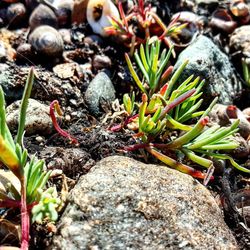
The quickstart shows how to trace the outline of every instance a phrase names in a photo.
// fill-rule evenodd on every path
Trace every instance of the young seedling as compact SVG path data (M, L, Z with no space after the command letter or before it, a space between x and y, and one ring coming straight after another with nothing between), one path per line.
M50 175L50 171L43 171L44 164L44 160L38 160L35 156L31 157L29 155L23 144L23 139L25 124L26 113L28 105L28 100L30 96L34 78L34 69L31 67L26 83L20 109L19 125L16 140L12 136L6 122L5 103L4 93L2 88L0 85L0 161L17 177L20 182L21 190L17 190L15 186L9 180L7 192L0 191L0 207L16 207L21 209L21 250L27 250L29 245L30 214L32 210L37 211L36 204L40 204L45 194L43 190ZM42 207L43 215L38 218L42 220L44 215L52 220L56 218L55 213L55 207L59 205L60 202L58 198L56 201L52 200L48 200L46 206L44 202ZM37 221L37 216L35 216L32 221Z

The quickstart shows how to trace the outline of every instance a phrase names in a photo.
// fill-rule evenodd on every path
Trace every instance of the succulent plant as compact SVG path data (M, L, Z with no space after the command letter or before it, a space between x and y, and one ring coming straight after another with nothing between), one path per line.
M0 85L0 160L18 179L22 190L18 190L12 182L0 175L0 180L5 180L8 187L5 192L0 191L0 207L15 207L21 209L21 224L22 230L21 249L24 250L28 249L29 241L30 213L32 208L36 211L40 210L41 204L42 202L44 214L38 216L38 212L34 212L35 220L42 219L46 216L52 220L56 218L55 202L55 192L51 193L51 189L43 191L46 183L50 175L51 171L44 171L44 160L38 160L35 156L31 157L28 153L23 144L23 139L25 122L29 96L30 96L34 78L34 70L31 69L28 76L21 104L18 130L16 140L14 140L6 123L5 106L4 93ZM46 207L45 204L45 199L49 193L52 197L46 201ZM59 202L57 198L56 203Z
M175 42L170 38L177 37L180 32L187 26L187 23L181 24L178 21L178 16L171 21L167 26L162 21L151 6L149 3L146 7L144 0L137 0L134 7L130 10L128 15L124 11L123 6L121 1L117 0L119 15L109 15L109 18L111 25L110 27L104 27L106 34L114 35L122 41L126 46L130 48L130 54L132 55L134 51L134 48L144 42L153 35L157 35L159 40L163 41L170 48ZM132 23L130 22L135 19L137 24L137 29L134 29ZM138 35L134 30L139 30L144 35ZM173 55L175 56L174 50L172 50Z
M205 111L199 111L203 100L201 98L204 81L200 81L199 77L196 78L192 75L183 82L178 82L178 78L189 61L184 61L177 70L173 72L173 66L169 65L169 59L171 54L172 46L168 51L165 49L161 52L159 39L153 37L148 39L145 46L141 45L139 51L135 51L134 55L138 71L135 69L127 53L125 56L131 74L139 89L142 93L142 97L140 102L136 102L134 94L131 97L126 93L123 98L124 106L128 116L123 126L132 127L137 132L134 136L138 143L125 148L125 151L130 151L138 149L145 149L155 157L169 166L198 178L204 179L205 184L212 178L213 168L213 158L229 160L232 166L244 172L250 173L250 170L243 167L237 163L228 155L222 152L227 152L236 148L238 144L233 136L238 129L239 119L236 119L229 127L220 127L219 125L209 126L209 120L208 115L217 100L217 97ZM199 165L208 169L207 174L195 169L182 162L189 162L193 165Z

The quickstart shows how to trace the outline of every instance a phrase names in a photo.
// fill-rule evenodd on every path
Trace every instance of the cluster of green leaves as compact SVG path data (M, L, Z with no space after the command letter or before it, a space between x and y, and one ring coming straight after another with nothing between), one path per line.
M8 182L4 176L0 176L0 181L4 180L8 187L5 192L1 189L0 194L0 203L2 207L9 207L13 206L21 208L22 220L22 231L23 249L26 249L28 244L29 216L29 210L33 207L34 211L37 211L36 205L45 212L41 214L52 220L56 218L53 205L48 205L43 202L41 203L48 191L43 191L51 172L49 171L44 171L44 160L38 160L35 156L30 157L27 150L22 143L23 139L25 123L26 113L28 105L28 100L30 96L34 78L34 71L31 69L28 76L20 108L20 113L18 130L16 140L12 136L6 122L5 102L4 93L2 88L0 85L0 161L20 180L21 190L17 190L16 186L11 182L11 178ZM39 222L43 218L39 215ZM35 219L37 216L35 212ZM53 200L50 201L54 204Z
M133 122L137 124L138 133L134 136L140 139L140 144L127 147L126 150L133 150L139 148L143 148L168 165L181 171L192 175L199 178L207 177L201 172L197 171L190 167L169 157L161 152L173 151L179 155L183 155L187 160L204 167L209 168L213 168L213 158L224 159L229 159L233 166L242 171L250 173L250 171L236 163L230 156L221 153L221 151L227 151L237 148L238 144L234 139L233 135L238 129L239 119L228 127L221 127L217 125L210 127L207 126L209 121L208 114L216 103L217 97L204 112L199 110L203 101L201 92L204 82L192 75L183 82L178 82L180 75L189 61L185 61L173 72L173 67L168 65L172 47L167 53L166 49L160 51L160 41L154 37L147 41L145 48L142 44L139 50L134 55L138 71L133 66L132 62L127 54L125 56L128 66L134 80L142 93L142 98L141 102L136 102L134 95L130 96L125 94L123 100L125 109ZM172 138L172 131L178 131L179 137ZM165 141L161 138L166 138L169 139ZM192 123L196 120L195 124Z
M32 212L33 216L32 218L32 222L34 222L41 223L44 218L50 218L50 220L55 221L57 220L58 216L57 209L61 202L62 201L58 198L56 189L53 187L51 187L46 190L42 192L40 192L40 196L39 203L35 206L33 207Z

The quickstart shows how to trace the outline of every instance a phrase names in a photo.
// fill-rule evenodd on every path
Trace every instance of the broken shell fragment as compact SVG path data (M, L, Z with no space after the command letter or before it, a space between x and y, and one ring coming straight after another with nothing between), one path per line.
M119 13L116 7L111 0L89 0L87 7L87 20L91 27L94 33L100 34L100 35L104 36L108 36L108 35L105 30L105 28L111 26L111 24L109 18L112 17L119 19Z

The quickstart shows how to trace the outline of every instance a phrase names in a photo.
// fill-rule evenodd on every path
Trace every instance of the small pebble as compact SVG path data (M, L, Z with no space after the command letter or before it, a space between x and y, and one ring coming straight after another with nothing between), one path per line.
M77 106L77 101L74 99L70 99L70 103L75 106Z
M96 70L100 70L106 68L110 68L112 63L111 64L111 60L108 56L102 55L97 55L95 56L94 56L92 64L94 69Z
M101 45L103 44L103 40L100 36L96 35L92 35L85 37L83 41L84 41L84 43L91 45L93 43L97 43L95 44Z
M236 29L235 30L232 34L230 38L230 43L229 45L232 52L238 52L243 53L246 57L250 57L250 25L244 25Z
M34 139L36 139L36 141L40 143L44 142L44 138L40 136L38 136Z
M24 44L20 44L17 48L17 59L22 60L26 60L28 58L32 58L34 56L34 52L32 50L31 45L27 43L22 43Z
M69 122L71 120L71 116L69 115L65 115L65 121Z
M69 29L60 29L59 32L60 33L65 44L72 44L71 38L71 34Z

